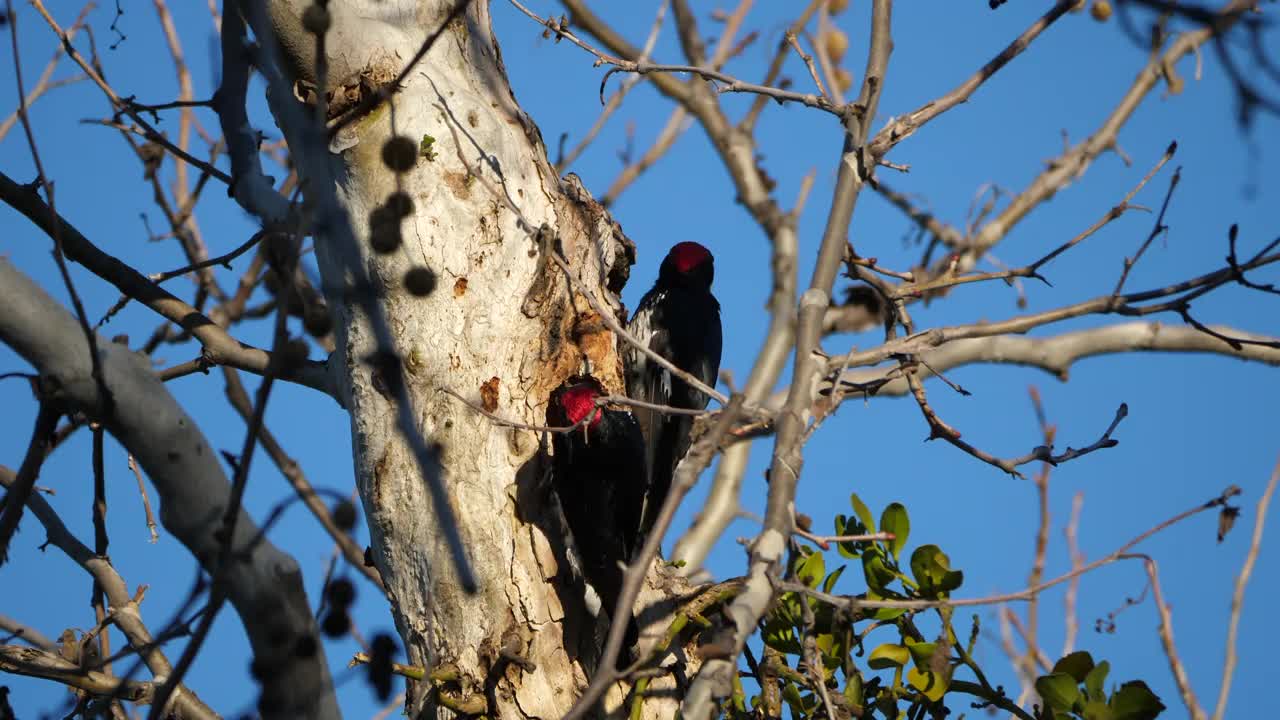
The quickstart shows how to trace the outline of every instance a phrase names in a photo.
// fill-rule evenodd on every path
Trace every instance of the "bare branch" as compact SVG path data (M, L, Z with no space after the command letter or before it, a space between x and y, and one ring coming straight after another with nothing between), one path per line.
M1221 720L1224 716L1235 667L1238 661L1236 647L1245 591L1252 574L1261 546L1268 508L1277 486L1280 482L1280 463L1279 461L1257 505L1255 513L1255 522L1249 548L1234 587L1226 643L1224 667L1218 696L1212 720Z
M957 340L989 337L1014 333L1023 333L1040 326L1090 314L1111 313L1129 316L1142 316L1162 312L1179 312L1192 300L1233 281L1240 271L1264 266L1280 261L1280 254L1258 256L1234 269L1230 267L1221 268L1197 277L1151 290L1117 296L1105 295L1045 312L1019 316L1003 321L934 328L885 343L873 349L830 358L827 363L828 373L846 367L856 367L874 364L899 355L921 353ZM1142 305L1138 304L1181 294L1182 296L1165 302ZM1241 344L1258 344L1271 348L1269 341L1254 341L1247 338Z
M18 472L11 483L5 482L7 490L3 510L0 514L0 566L7 561L10 541L17 529L28 500L33 497L33 490L41 467L46 456L46 448L62 413L55 408L54 404L46 400L41 400L26 453Z
M338 546L349 566L362 575L384 594L385 589L377 570L365 564L363 548L358 545L348 532L337 525L329 509L319 497L299 465L284 449L272 433L264 426L259 433L259 443L303 503ZM250 422L253 412L253 406L235 370L223 367L226 394L230 403L245 422Z
M151 682L123 681L96 670L86 670L53 652L30 647L6 645L0 645L0 671L51 680L86 692L96 697L118 698L142 705L152 703L157 685ZM214 719L219 717L211 711L202 713L193 711L190 717Z
M1064 597L1064 636L1062 656L1070 654L1075 648L1076 637L1078 630L1077 600L1079 587L1079 575L1071 579ZM1073 496L1070 519L1064 531L1071 560L1071 567L1074 572L1084 565L1085 559L1078 545L1078 531L1084 496L1083 491L1077 491Z
M868 55L862 87L856 103L862 113L848 113L844 119L846 134L832 202L810 286L801 298L796 318L795 372L787 400L779 419L773 459L769 473L769 491L763 530L751 546L745 591L738 595L726 611L736 625L731 660L711 659L703 665L689 690L682 708L684 717L696 720L712 717L717 698L729 696L737 657L774 597L774 584L781 570L782 556L793 527L795 494L803 459L800 445L811 406L814 387L824 370L818 344L823 315L830 302L830 295L844 252L850 223L865 175L871 174L862 154L868 133L868 124L875 115L892 45L890 0L876 0L873 5Z
M566 154L557 160L557 171L563 175L591 144L610 118L619 107L630 90L642 80L636 76L623 84L610 98L593 124L573 148ZM656 16L641 53L641 58L645 60L649 58L660 32L668 8L671 0L661 0Z
M151 543L157 543L159 538L157 530L157 526L141 472L132 454L128 454L127 463L129 468L135 476L143 506Z
M25 625L10 617L0 614L0 630L8 634L1 642L6 643L15 638L20 639L39 649L51 651L56 651L56 646L48 637L34 628Z
M102 589L111 605L109 615L105 618L119 627L133 649L157 678L167 678L173 668L141 618L139 600L130 596L125 582L106 557L95 552L75 538L45 499L33 494L25 503L44 527L48 542L59 549L86 571ZM171 701L170 708L197 718L217 717L187 686L179 686ZM0 484L11 487L17 482L12 472L0 465Z
M1005 335L957 340L921 354L931 368L942 371L974 364L991 363L1009 364L1040 368L1066 381L1071 365L1083 359L1111 354L1137 352L1178 353L1211 353L1280 367L1280 349L1266 344L1280 339L1252 334L1240 329L1226 326L1212 326L1220 334L1257 341L1236 349L1192 327L1141 321L1134 321L1063 333L1049 337L1033 338ZM839 376L841 385L860 386L885 377L884 369L848 370ZM903 395L910 391L905 378L890 379L876 389L876 395L891 396ZM775 396L769 404L776 407L781 401L781 396Z
M1080 0L1060 0L1017 38L963 83L945 95L924 105L916 110L898 118L879 131L869 145L870 153L876 157L883 156L899 142L913 134L922 126L939 115L954 107L967 101L976 90L1009 62L1023 52L1040 34L1077 4Z
M152 480L161 504L161 519L168 531L186 546L208 571L214 572L221 544L219 513L164 512L164 507L226 509L231 491L217 457L191 417L180 408L146 362L123 346L113 343L99 343L105 382L115 398L113 413L99 420L137 459ZM263 678L262 688L269 705L285 716L338 717L329 674L321 656L296 654L292 648L305 637L315 638L317 631L307 603L297 562L265 539L243 509L230 539L236 552L244 551L243 560L219 569L227 579L226 586L259 661L274 669ZM94 417L104 407L99 387L90 374L89 345L65 310L4 258L0 261L0 339L60 388L59 397L73 408Z
M88 79L82 74L56 81L52 81L52 74L59 64L65 51L60 44L32 88L25 96L20 104L23 107L29 107L48 91ZM90 2L83 6L76 20L67 30L68 39L74 38L75 34L82 28L89 11L93 8L94 4ZM21 112L21 107L0 123L0 140L1 142L19 119Z
M1084 173L1095 158L1107 150L1116 146L1119 131L1131 117L1147 94L1165 77L1164 69L1172 66L1180 59L1205 43L1227 32L1254 4L1254 0L1233 0L1223 6L1211 24L1195 30L1182 33L1161 53L1154 53L1111 113L1092 135L1050 162L1048 167L1024 190L1012 199L1000 213L977 232L966 245L966 261L980 256L1005 237L1012 228L1033 209Z
M229 185L231 184L231 177L210 164L200 160L176 145L144 119L141 113L127 100L119 96L105 81L97 71L72 45L69 32L63 29L51 15L42 0L31 0L31 3L58 37L69 56L82 70L105 94L115 110L125 113L136 123L148 140L164 148L177 157Z
M1173 635L1171 611L1164 599L1159 580L1157 562L1148 555L1142 554L1132 554L1121 557L1126 558L1142 559L1148 577L1159 619L1159 634L1163 648L1180 695L1189 715L1192 720L1204 720L1207 716L1197 699L1177 650Z
M0 199L21 212L47 234L60 234L67 257L114 285L120 292L135 299L194 335L203 344L205 359L214 364L224 364L256 374L263 374L273 360L269 352L241 343L206 316L116 258L102 251L61 216L52 215L51 210L34 192L0 172ZM307 361L292 369L284 368L281 378L324 392L338 400L339 396L332 388L324 363Z

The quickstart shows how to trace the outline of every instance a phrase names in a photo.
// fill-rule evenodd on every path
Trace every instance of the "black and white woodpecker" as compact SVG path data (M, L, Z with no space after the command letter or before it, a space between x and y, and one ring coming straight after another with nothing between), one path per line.
M628 411L598 405L598 399L606 395L598 381L588 378L572 378L551 394L547 414L548 423L555 427L577 426L571 431L553 434L553 485L580 560L583 575L601 601L602 609L612 618L621 591L624 569L639 548L641 515L647 479L644 440L638 424Z
M645 346L710 387L715 387L722 353L722 333L719 304L711 291L714 274L714 258L708 249L695 242L682 242L673 246L663 261L655 284L642 298L627 326L629 333ZM633 411L645 438L647 463L650 473L641 520L641 537L651 530L670 488L674 469L689 448L693 417L636 407ZM693 388L634 346L628 344L624 351L627 390L630 398L653 404L693 410L705 410L710 399L706 394Z

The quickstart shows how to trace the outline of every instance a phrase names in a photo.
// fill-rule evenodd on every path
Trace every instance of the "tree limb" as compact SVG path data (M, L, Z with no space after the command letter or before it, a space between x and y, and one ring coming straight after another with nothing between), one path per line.
M173 667L142 620L139 610L139 602L130 596L126 583L107 558L96 553L74 536L46 500L38 495L32 495L25 503L44 527L48 541L85 570L103 590L110 605L109 620L118 627L155 677L163 679L168 677ZM188 717L217 717L186 685L180 685L173 694L168 708ZM16 478L8 468L0 465L0 485L11 488Z
M826 369L818 349L821 324L846 246L850 222L865 176L872 170L864 163L864 147L870 122L875 116L891 49L891 0L876 0L873 5L868 56L860 95L844 118L846 131L833 198L810 286L801 299L797 313L795 370L787 401L779 417L772 465L769 472L770 483L763 529L751 546L746 586L726 611L736 627L730 659L708 659L691 686L682 708L685 718L704 720L712 716L719 698L730 696L737 657L774 598L774 583L779 577L784 551L794 525L794 500L802 462L801 443L816 384Z
M100 342L105 383L116 399L113 414L98 419L139 462L153 482L159 498L161 522L212 574L222 544L217 531L222 527L221 516L230 499L230 486L215 454L192 418L179 406L144 360L119 344ZM243 623L258 663L271 670L262 676L263 705L267 718L314 717L324 719L339 716L331 682L322 654L294 652L318 637L296 561L260 536L257 525L242 509L230 543L240 558L221 569L230 598ZM57 389L56 398L89 415L97 416L104 404L92 375L87 341L68 312L5 259L0 259L0 339L39 370L43 382Z
M918 371L922 378L957 367L987 363L1020 365L1042 369L1065 381L1073 364L1083 359L1105 355L1134 352L1179 353L1211 353L1280 367L1280 348L1248 343L1237 350L1218 339L1189 326L1136 321L1036 338L1006 335L958 340L919 355L927 364ZM842 385L864 385L886 377L886 369L875 368L845 371L839 378ZM1233 327L1217 325L1211 328L1224 335L1262 342L1280 342L1280 338L1257 335ZM905 378L899 377L888 381L874 391L878 396L900 396L910 392ZM775 394L769 405L780 407L782 395Z
M205 357L213 364L224 364L260 375L264 373L271 362L270 352L239 342L209 318L113 256L105 253L60 215L54 216L46 203L31 189L17 183L0 171L0 199L20 212L50 236L59 233L66 256L112 284L124 294L137 300L177 325L190 332L202 343ZM306 361L292 371L285 372L281 378L324 392L337 400L340 396L332 389L324 362Z

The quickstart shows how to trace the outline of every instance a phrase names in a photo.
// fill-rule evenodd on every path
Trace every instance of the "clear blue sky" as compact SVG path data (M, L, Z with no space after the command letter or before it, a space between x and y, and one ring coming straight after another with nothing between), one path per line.
M974 394L962 398L931 382L934 406L972 442L1002 457L1021 454L1040 442L1026 387L1039 386L1062 445L1092 443L1122 400L1131 408L1114 448L1068 464L1053 472L1050 577L1070 567L1061 535L1073 493L1085 493L1079 541L1088 558L1098 558L1157 522L1215 496L1229 483L1243 487L1241 524L1221 546L1208 513L1140 546L1158 560L1179 648L1202 703L1211 706L1218 690L1231 587L1248 544L1256 503L1280 449L1276 417L1280 391L1276 370L1214 356L1129 355L1081 362L1065 384L1034 370L974 366L950 374ZM1180 96L1154 91L1119 136L1132 168L1112 153L1020 225L994 252L1006 264L1024 264L1078 233L1119 200L1175 139L1183 178L1167 218L1170 230L1136 269L1127 287L1141 289L1188 277L1224 262L1227 226L1239 222L1242 253L1280 234L1280 135L1275 118L1260 115L1248 135L1238 130L1235 100L1214 52L1205 51L1202 80L1195 80L1193 59L1178 65L1188 84ZM940 443L923 443L928 430L909 399L848 402L809 445L797 504L824 531L855 490L876 510L896 499L911 509L912 544L939 543L965 573L964 597L1021 589L1029 572L1036 521L1035 490ZM1147 55L1114 24L1100 25L1084 14L1068 16L972 98L899 147L890 159L911 165L910 175L882 174L901 190L919 194L942 219L961 225L975 192L987 182L1017 192L1062 148L1062 132L1075 142L1092 132L1126 88ZM726 341L723 367L745 380L766 325L761 312L769 289L767 241L740 206L704 134L695 126L613 209L641 253L624 297L632 306L650 283L669 244L699 239L716 253ZM136 159L115 131L79 122L110 114L97 88L82 84L53 92L35 107L37 141L57 191L58 209L102 247L147 273L183 264L173 241L150 243L141 215L162 226ZM901 4L894 20L895 46L876 125L950 89L1030 23L1044 3L1014 2L993 13L979 0ZM517 98L540 126L553 155L562 131L577 139L597 116L600 70L579 49L540 38L539 29L501 0L492 7ZM1132 563L1105 568L1082 581L1078 646L1112 662L1112 680L1146 679L1170 708L1167 717L1185 717L1155 633L1156 617L1149 600L1120 614L1114 634L1095 633L1093 622L1143 592L1142 568ZM829 203L841 134L831 118L814 110L770 105L760 125L760 149L782 205L791 206L805 172L816 171L816 183L801 223L801 280L806 282ZM142 612L153 629L163 625L194 579L194 563L173 537L149 545L135 482L117 445L107 446L112 560L130 585L151 585ZM44 534L27 518L0 576L0 610L54 637L66 626L91 627L88 577L57 551L39 552ZM352 483L348 422L334 402L307 391L277 385L267 423L316 485L349 493ZM1231 717L1263 717L1279 620L1268 609L1280 600L1280 526L1265 540L1246 602ZM1109 292L1122 264L1149 232L1151 217L1131 212L1047 268L1053 286L1027 285L1030 312ZM90 16L110 79L122 94L157 103L176 97L176 82L151 8L129 5L118 25L127 38L113 51L112 6ZM246 641L234 613L224 612L190 676L192 688L228 717L253 706ZM641 153L662 126L671 107L641 84L574 170L598 196L617 174L629 124ZM91 539L89 437L83 432L48 462L40 483L57 491L49 500L81 539ZM906 218L869 192L860 201L850 236L860 253L903 268L919 257ZM217 373L170 383L217 448L238 448L244 427L225 402ZM920 326L1005 318L1019 313L1013 291L994 283L960 289L947 302L913 311ZM46 238L12 210L0 209L0 251L64 300ZM1277 335L1280 299L1228 290L1196 303L1198 318ZM216 42L204 3L172 3L200 98L215 88ZM303 564L313 601L332 547L302 508L294 506L271 535ZM0 382L0 461L15 468L27 443L35 407L22 381ZM197 215L212 253L225 252L247 239L253 227L218 187L211 187ZM764 2L747 19L763 36L729 67L735 75L758 80L785 23L784 3ZM378 707L361 680L343 668L357 646L345 641L326 644L348 718L369 717ZM57 712L70 695L52 683L4 676L21 719ZM33 83L55 44L27 5L18 3L25 78ZM264 455L256 458L246 503L257 517L292 493ZM1017 687L999 646L995 610L984 608L979 657L996 683ZM657 2L612 3L615 24L639 45L648 30ZM734 539L754 532L744 520L733 526L709 563L719 577L741 574L745 555ZM393 628L386 606L358 581L357 623L365 635ZM22 181L35 174L19 129L0 142L0 169ZM865 55L867 2L837 20L852 38L846 62L858 76ZM158 322L135 303L107 326L105 334L127 333L138 346ZM116 300L115 290L73 266L77 286L95 318ZM1043 602L1043 646L1055 658L1061 645L1061 591L1052 591ZM761 441L747 475L744 504L762 510L768 441ZM1168 169L1135 200L1157 207L1167 186ZM868 335L828 338L830 353L878 342ZM12 72L0 76L0 109L16 105ZM168 364L190 360L198 351L190 345L158 352ZM0 346L0 371L27 370L22 360ZM669 30L658 44L657 59L678 58ZM1099 323L1089 318L1037 331L1039 336ZM675 525L686 527L706 488L701 486ZM66 24L79 6L62 0L50 6ZM264 323L240 329L247 341L264 342ZM794 61L786 71L802 89L810 83ZM736 118L750 99L722 97ZM860 573L850 572L843 589L860 591ZM532 6L544 16L561 8L542 0ZM219 274L232 287L242 265Z

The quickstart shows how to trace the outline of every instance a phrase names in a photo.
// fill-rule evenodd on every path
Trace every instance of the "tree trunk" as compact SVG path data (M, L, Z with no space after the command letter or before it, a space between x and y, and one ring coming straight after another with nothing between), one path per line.
M331 2L324 89L331 121L390 84L440 26L446 28L390 99L379 103L336 135L318 172L314 157L297 160L312 205L317 174L331 172L333 196L349 218L356 248L344 247L335 228L316 223L317 256L337 324L338 350L352 422L357 480L371 530L374 562L382 575L410 662L434 670L455 666L457 679L426 681L410 689L410 715L443 707L500 717L559 717L571 707L591 671L599 632L584 609L581 588L569 581L563 535L546 479L545 444L539 432L500 426L450 394L455 392L500 417L543 426L548 394L568 377L589 372L615 394L623 391L617 342L582 293L594 293L598 304L621 317L617 296L634 260L634 246L573 176L558 179L537 129L515 102L492 31L487 2L476 2L446 25L453 3L433 0L373 4ZM309 2L273 2L270 20L297 94L317 84L315 41L300 19ZM437 465L423 463L397 421L397 363L398 357L414 431L430 445ZM390 253L372 250L395 233L385 218L405 201L388 198L406 192L413 207L400 226L401 244ZM449 541L448 516L455 522L476 587L469 593ZM405 273L426 266L435 286L413 288ZM412 160L394 157L393 135L409 139ZM437 468L448 507L437 507L430 485ZM295 135L279 102L272 107L287 136ZM562 252L573 272L572 282L549 255Z

